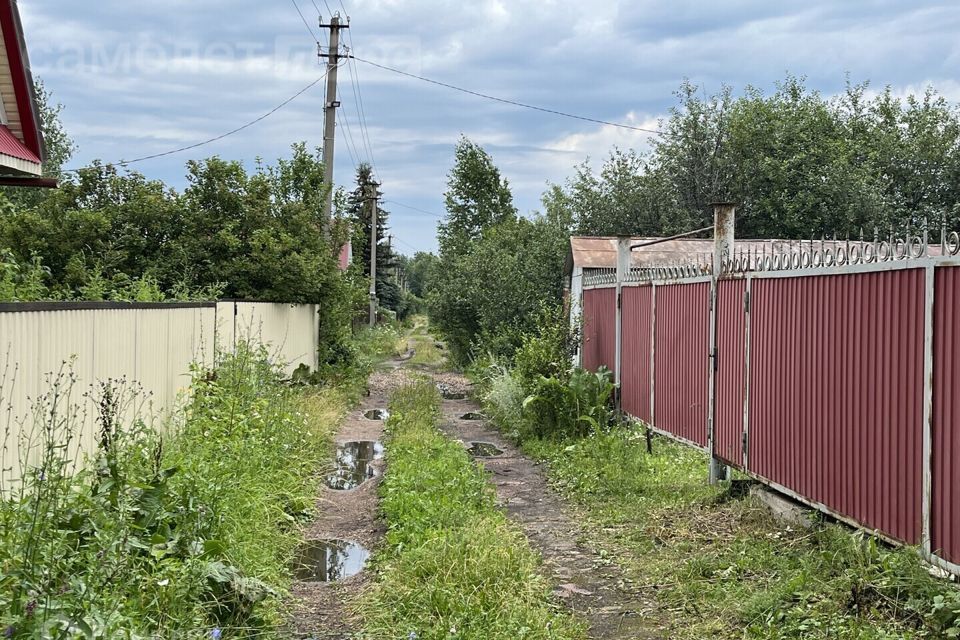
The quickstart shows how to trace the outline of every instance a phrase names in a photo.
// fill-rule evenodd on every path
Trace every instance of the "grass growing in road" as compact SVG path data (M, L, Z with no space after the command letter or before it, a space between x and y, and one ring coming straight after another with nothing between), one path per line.
M892 549L840 525L823 523L810 530L791 529L778 524L754 498L731 496L728 489L706 485L707 461L700 452L663 440L657 440L654 455L647 455L640 430L626 427L578 440L559 441L529 440L523 445L529 453L547 462L552 483L583 508L592 537L626 568L635 588L656 597L673 628L670 638L823 638L876 639L953 637L960 597L953 587L930 576L912 549Z
M425 317L419 316L414 319L414 324L408 339L409 347L414 350L414 356L410 361L412 365L427 368L437 368L445 363L445 355L438 347L436 338L429 333L428 323Z
M494 494L483 470L469 458L462 446L444 437L436 428L440 402L436 388L426 380L397 390L392 399L387 442L388 471L381 486L381 509L389 529L376 561L377 581L359 607L367 638L417 638L421 640L575 640L583 637L582 627L551 601L547 582L538 574L538 559L523 536L494 505Z

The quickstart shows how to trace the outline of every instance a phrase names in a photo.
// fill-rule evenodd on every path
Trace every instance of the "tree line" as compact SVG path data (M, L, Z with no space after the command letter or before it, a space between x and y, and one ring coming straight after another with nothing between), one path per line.
M543 211L528 219L517 214L508 185L487 152L465 138L457 146L446 194L447 216L438 230L439 250L423 287L434 324L448 337L454 354L461 362L487 355L509 357L521 346L524 334L537 333L538 308L561 305L563 262L570 234L601 236L620 235L666 236L712 225L712 202L730 201L738 204L736 234L744 238L808 239L829 236L858 238L903 231L919 232L927 219L935 238L944 219L949 229L960 228L960 109L931 88L920 95L897 96L890 88L872 93L867 84L848 84L844 92L829 98L807 88L802 79L788 76L769 94L750 86L739 96L727 87L711 97L687 81L676 92L677 101L646 152L614 148L597 172L586 161L562 184L550 184L542 197Z
M37 91L47 152L44 174L59 179L59 189L0 188L0 301L73 300L115 300L149 302L225 298L320 305L325 361L345 357L351 325L367 310L370 209L364 195L372 178L369 166L359 166L355 191L336 190L334 217L325 220L322 203L332 187L325 182L320 150L309 149L305 143L294 143L288 156L269 164L259 159L251 170L240 162L214 157L186 162L186 187L179 191L140 172L98 162L73 172L63 171L76 149L60 120L61 106L55 105L41 83ZM382 307L402 315L417 307L417 299L396 286L397 258L387 244L389 213L379 208L378 287ZM341 247L352 238L356 257L346 274L340 274L338 259Z

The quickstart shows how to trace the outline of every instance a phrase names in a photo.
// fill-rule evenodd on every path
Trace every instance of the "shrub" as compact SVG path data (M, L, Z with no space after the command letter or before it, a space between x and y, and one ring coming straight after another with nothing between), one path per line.
M608 370L601 368L600 372L594 373L581 369L574 369L568 381L556 378L540 377L533 394L526 398L523 405L525 431L520 437L532 436L542 438L582 437L593 431L598 431L610 424L614 415L610 403L615 387Z
M519 377L511 370L501 365L491 364L487 370L487 377L483 384L486 390L483 396L484 403L487 411L496 424L500 426L509 437L516 439L520 437L524 416L524 402L526 395Z
M541 377L556 378L563 381L569 380L571 362L576 349L577 337L571 329L568 318L562 306L545 306L538 312L535 324L537 330L524 333L513 359L515 373L528 393L533 393L536 385Z

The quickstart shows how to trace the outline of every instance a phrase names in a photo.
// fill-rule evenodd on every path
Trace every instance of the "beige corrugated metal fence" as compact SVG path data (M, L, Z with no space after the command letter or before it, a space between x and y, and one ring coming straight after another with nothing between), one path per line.
M32 417L38 398L51 391L53 379L59 372L70 376L73 384L62 384L62 391L70 390L70 399L60 404L73 407L81 416L77 421L76 456L78 461L96 446L97 433L95 400L99 383L111 380L142 387L148 413L158 425L179 405L189 388L191 364L213 365L216 352L232 352L239 339L264 345L275 363L282 364L288 374L301 364L316 367L319 320L316 306L237 302L171 304L66 303L0 304L0 441L2 445L0 490L18 478L31 448L25 445L35 429Z

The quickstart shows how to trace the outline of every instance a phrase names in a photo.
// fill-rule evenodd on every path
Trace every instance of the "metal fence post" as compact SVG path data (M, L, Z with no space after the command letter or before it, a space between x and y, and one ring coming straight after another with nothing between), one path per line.
M627 236L619 236L617 241L616 290L615 360L614 380L617 387L616 392L616 406L618 413L622 408L622 365L623 361L622 346L622 323L623 319L622 308L622 286L625 281L631 266L631 238Z
M923 386L923 428L922 451L922 498L921 547L926 558L931 559L933 554L931 525L932 511L932 490L933 482L932 478L933 402L934 351L933 347L935 324L934 308L935 300L935 267L931 265L925 268L924 323Z
M710 305L709 385L708 392L709 409L708 418L708 450L710 454L709 480L711 484L729 478L730 472L729 467L715 456L715 433L717 374L718 364L717 343L718 283L726 263L734 257L735 225L735 204L722 202L713 204L714 216L714 242L713 277L711 282Z

